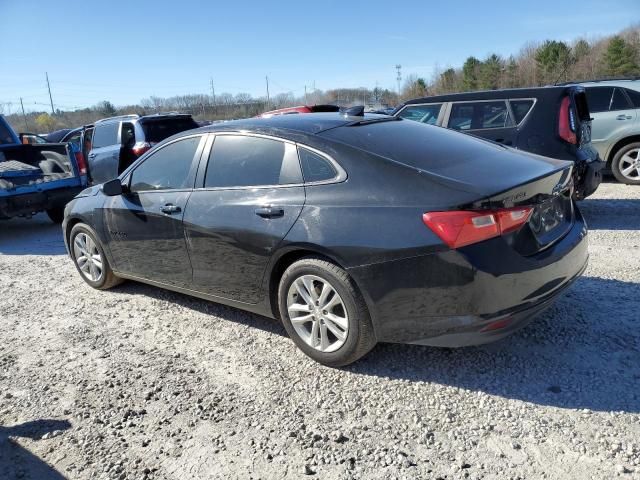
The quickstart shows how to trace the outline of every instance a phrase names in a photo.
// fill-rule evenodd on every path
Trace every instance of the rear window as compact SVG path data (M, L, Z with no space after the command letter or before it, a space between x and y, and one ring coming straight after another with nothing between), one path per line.
M523 100L510 100L510 103L514 118L516 124L520 124L532 108L534 101L530 99L525 99Z
M142 127L145 134L145 140L148 142L157 143L175 134L198 127L197 123L191 118L165 118L163 119L141 121Z

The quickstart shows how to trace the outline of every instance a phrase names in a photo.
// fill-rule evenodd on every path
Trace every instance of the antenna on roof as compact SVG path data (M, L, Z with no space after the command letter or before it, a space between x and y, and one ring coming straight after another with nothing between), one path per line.
M365 107L363 106L354 106L349 108L348 108L341 111L344 115L349 116L364 116L364 111Z

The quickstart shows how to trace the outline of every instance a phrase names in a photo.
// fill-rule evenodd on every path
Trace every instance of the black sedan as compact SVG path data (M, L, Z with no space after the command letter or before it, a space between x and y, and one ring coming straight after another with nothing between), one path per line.
M68 250L82 278L94 288L107 289L128 278L280 319L296 345L313 359L330 366L343 366L363 356L378 342L397 342L450 347L492 342L520 328L545 308L583 272L587 262L586 224L572 198L572 163L528 154L450 130L386 116L345 116L335 112L227 122L181 133L158 144L113 181L87 189L67 205L63 229Z

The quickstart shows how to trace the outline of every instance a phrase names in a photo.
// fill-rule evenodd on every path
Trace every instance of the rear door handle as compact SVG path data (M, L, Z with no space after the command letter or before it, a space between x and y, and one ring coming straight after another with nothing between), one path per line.
M266 218L271 218L280 217L284 215L284 210L279 207L263 206L265 207L260 207L255 210L255 214L261 217Z
M181 207L171 204L167 204L161 207L161 211L164 213L169 214L177 213L181 211Z
M632 118L632 116L623 114L616 116L617 121L618 120L627 120Z
M90 155L89 153L89 158L95 158L96 154L95 153L91 153Z

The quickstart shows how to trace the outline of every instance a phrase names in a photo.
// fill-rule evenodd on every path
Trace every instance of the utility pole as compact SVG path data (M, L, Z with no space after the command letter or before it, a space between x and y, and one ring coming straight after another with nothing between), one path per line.
M304 87L305 105L308 105L309 104L307 96L307 86L305 85Z
M396 77L397 83L398 93L398 97L400 97L401 91L401 82L402 78L401 71L401 65L399 64L398 63L395 67L397 71L397 79Z
M213 80L211 77L210 82L212 94L212 96L214 115L216 111L216 105L215 90Z
M29 129L25 112L24 108L23 101L22 97L20 97L20 101L22 109L23 119L24 117L25 127L28 132Z
M48 72L45 72L46 76L47 85L50 98L52 115L56 114L55 113L52 97L49 80L48 77Z
M269 87L269 83L268 76L265 76L266 82L266 86L267 104L267 109L269 109L270 102Z

